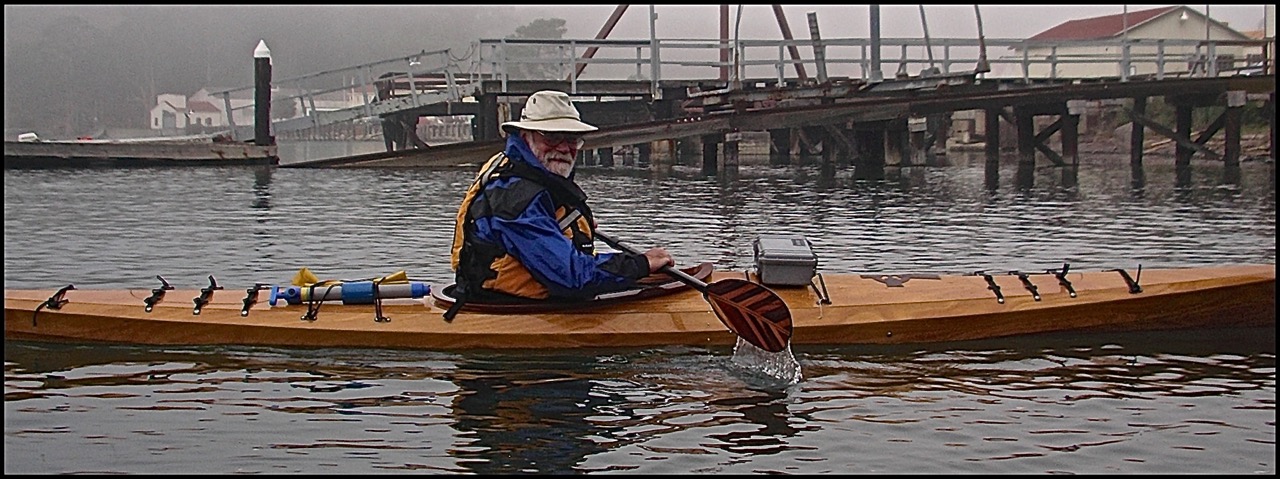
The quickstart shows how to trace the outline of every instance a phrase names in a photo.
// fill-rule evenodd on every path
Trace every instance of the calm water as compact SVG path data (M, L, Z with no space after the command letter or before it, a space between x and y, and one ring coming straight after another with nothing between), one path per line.
M640 473L1275 473L1275 334L1267 329L1168 333L1039 336L1009 340L902 347L805 347L794 350L804 375L797 385L776 384L735 366L730 348L542 351L535 353L245 348L169 348L5 342L5 473L358 473L403 471L481 473L635 472ZM580 175L602 227L633 246L664 245L685 262L714 261L719 268L751 268L751 240L769 233L803 234L812 240L825 273L1031 271L1071 265L1073 270L1276 262L1274 170L1268 163L1245 163L1239 181L1224 181L1220 165L1196 163L1190 187L1175 187L1171 161L1148 157L1146 188L1133 190L1124 158L1092 156L1074 177L1054 168L1037 169L1033 186L1016 185L1013 166L1003 169L996 189L985 188L982 160L959 156L949 166L891 171L885 181L859 181L843 170L827 176L814 167L744 168L737 180L717 182L680 167L671 173L583 171ZM160 274L177 287L202 288L211 273L230 291L258 282L284 284L303 266L326 278L367 278L405 269L411 277L442 283L452 279L445 259L457 204L473 172L457 170L300 170L244 167L179 169L5 170L5 288L151 288Z

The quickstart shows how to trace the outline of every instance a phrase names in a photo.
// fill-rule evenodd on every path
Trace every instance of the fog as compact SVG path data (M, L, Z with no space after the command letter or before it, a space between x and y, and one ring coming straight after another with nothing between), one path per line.
M272 51L274 78L291 77L448 47L463 57L474 40L511 37L517 28L539 18L565 19L565 38L593 39L618 5L603 5L485 6L152 6L136 5L69 6L5 5L4 121L7 139L15 131L38 131L46 136L73 135L106 127L143 128L158 93L191 94L201 88L229 88L253 85L253 49L263 39ZM1075 5L1067 6L981 6L983 33L987 38L1026 38L1068 20L1125 12L1124 5ZM794 37L808 37L807 12L816 12L823 38L865 38L870 34L868 6L788 5L782 7ZM712 39L719 35L719 5L656 5L652 33L662 39ZM743 39L782 39L771 5L730 5L730 35ZM978 29L973 6L924 6L930 37L976 38ZM880 7L881 37L923 37L919 5L884 5ZM1241 31L1263 29L1264 5L1202 5L1194 8ZM650 39L649 5L630 5L608 38L613 39ZM1152 5L1129 5L1129 12L1157 7Z

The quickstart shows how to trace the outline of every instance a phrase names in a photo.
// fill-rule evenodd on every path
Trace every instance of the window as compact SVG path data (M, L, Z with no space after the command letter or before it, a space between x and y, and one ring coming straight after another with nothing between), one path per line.
M1235 59L1234 55L1228 54L1220 54L1216 56L1217 72L1224 72L1231 71L1234 67Z

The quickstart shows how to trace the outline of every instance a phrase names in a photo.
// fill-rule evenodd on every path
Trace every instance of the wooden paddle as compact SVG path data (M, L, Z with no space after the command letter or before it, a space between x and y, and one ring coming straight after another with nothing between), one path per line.
M785 302L775 293L762 285L741 279L727 278L708 284L668 265L663 267L661 271L698 290L713 308L719 320L734 333L753 345L769 352L779 352L785 349L793 333L791 313ZM644 254L601 232L595 231L594 235L613 247L634 254Z

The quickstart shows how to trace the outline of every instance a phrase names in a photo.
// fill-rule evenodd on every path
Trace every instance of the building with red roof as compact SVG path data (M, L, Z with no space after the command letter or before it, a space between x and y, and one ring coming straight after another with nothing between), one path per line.
M1228 74L1244 67L1264 54L1263 42L1253 41L1246 35L1185 5L1180 5L1121 12L1116 14L1066 21L1028 38L1022 48L1012 47L1014 54L1003 59L1008 60L1028 59L1023 65L1005 63L1002 76L1020 76L1025 72L1028 77L1084 78L1119 77L1138 75L1182 75L1206 72ZM1124 47L1128 45L1128 72L1123 71L1126 65ZM1206 58L1216 58L1216 63L1206 62Z

